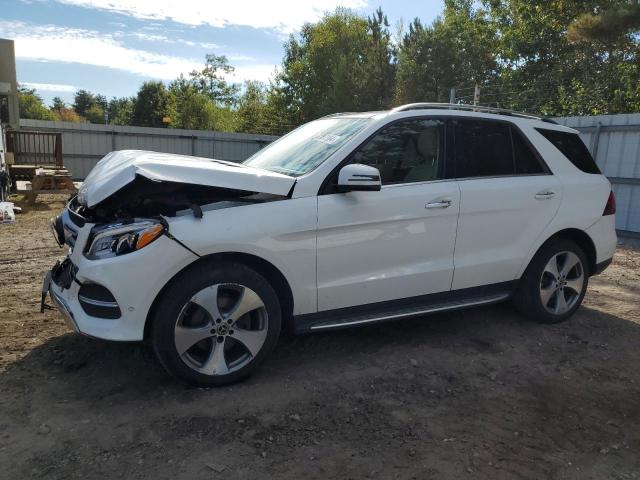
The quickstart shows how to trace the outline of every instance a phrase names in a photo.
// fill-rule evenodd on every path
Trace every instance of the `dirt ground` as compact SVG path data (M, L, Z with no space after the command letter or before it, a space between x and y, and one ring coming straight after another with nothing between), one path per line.
M591 281L584 305L569 322L551 327L523 321L508 304L425 317L353 330L310 335L282 341L276 351L253 378L232 387L206 390L184 387L168 377L145 345L109 343L69 333L57 311L39 312L39 291L44 273L63 252L54 242L47 221L63 206L61 197L43 197L11 226L0 226L0 479L37 478L152 478L156 479L275 478L393 478L640 479L640 248L621 244L611 268Z

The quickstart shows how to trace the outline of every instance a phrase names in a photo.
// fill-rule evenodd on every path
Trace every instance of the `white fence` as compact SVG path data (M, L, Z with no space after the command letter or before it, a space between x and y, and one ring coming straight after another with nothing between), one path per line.
M635 234L640 233L640 114L620 114L586 117L564 117L554 119L559 123L576 129L591 152L601 170L612 182L617 201L616 228L621 231Z
M62 132L63 163L75 179L81 180L87 175L100 158L110 151L126 149L138 149L198 156L233 161L242 161L277 138L272 136L174 129L103 125L78 123L30 120L20 119L20 127L26 130Z

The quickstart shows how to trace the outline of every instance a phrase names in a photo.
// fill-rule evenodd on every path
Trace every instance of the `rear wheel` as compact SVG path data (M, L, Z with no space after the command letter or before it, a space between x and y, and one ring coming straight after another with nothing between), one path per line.
M533 259L522 278L515 297L515 303L518 309L529 318L542 323L556 323L568 319L579 307L584 297L588 282L588 275L586 258L584 253L580 247L572 241L560 239L554 240L543 246Z
M154 349L160 361L169 373L182 380L202 386L222 385L240 380L251 374L272 350L277 342L281 326L280 307L276 293L266 280L257 272L244 265L230 263L217 265L203 265L193 270L185 272L169 289L156 310L152 331L152 338Z

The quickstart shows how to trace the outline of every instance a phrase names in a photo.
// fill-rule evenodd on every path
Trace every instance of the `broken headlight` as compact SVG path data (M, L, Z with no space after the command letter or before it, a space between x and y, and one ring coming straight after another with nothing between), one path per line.
M154 220L140 220L135 222L126 224L119 223L99 226L94 228L89 239L89 247L86 251L87 258L92 259L97 259L108 258L125 254L142 249L153 241L165 232L166 228L160 221Z

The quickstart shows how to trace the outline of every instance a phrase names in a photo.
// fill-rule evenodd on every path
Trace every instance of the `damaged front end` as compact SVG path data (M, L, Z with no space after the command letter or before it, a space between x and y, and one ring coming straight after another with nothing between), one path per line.
M138 218L162 216L172 217L183 211L191 211L196 218L202 218L202 207L224 201L229 201L241 203L256 203L282 199L287 197L282 195L262 194L255 192L208 185L190 184L168 181L156 181L137 175L133 181L91 208L83 206L77 200L70 205L75 208L77 213L92 223L101 223Z
M266 202L283 199L287 196L267 194L226 188L164 181L153 181L139 175L133 181L93 207L82 206L76 196L72 197L64 212L53 220L52 227L56 240L60 246L67 245L75 247L78 231L86 224L93 224L84 246L83 253L89 259L95 260L125 254L141 249L163 234L168 233L168 224L166 219L177 215L190 214L197 218L203 218L203 208L219 208L224 201L225 207Z
M292 177L230 162L154 152L128 150L112 152L103 158L88 175L76 196L72 197L66 208L52 223L54 236L60 247L67 243L72 249L79 247L86 259L95 260L127 254L145 247L163 234L171 238L167 218L183 215L192 215L202 219L204 210L281 200L290 197L295 181ZM76 244L81 236L81 245Z

